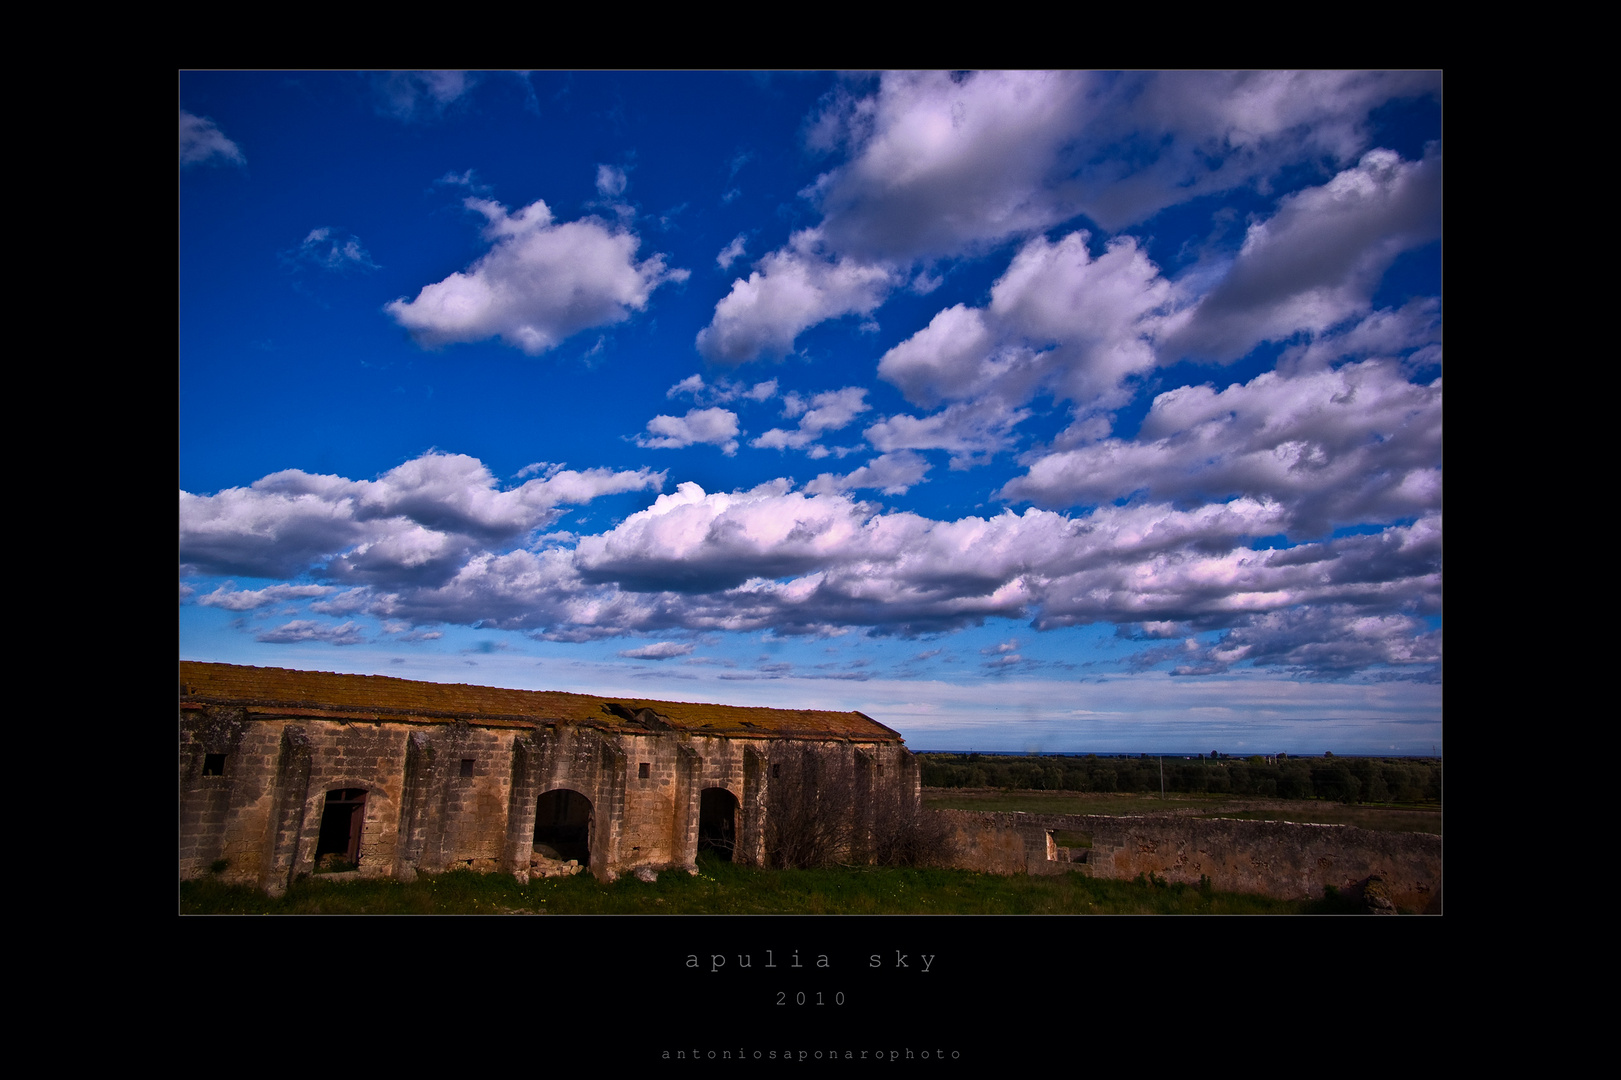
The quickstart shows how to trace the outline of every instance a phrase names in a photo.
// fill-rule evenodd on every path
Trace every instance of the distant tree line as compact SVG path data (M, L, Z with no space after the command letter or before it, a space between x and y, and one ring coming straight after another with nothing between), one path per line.
M1441 799L1441 768L1439 759L1427 758L1264 757L1234 758L1213 753L1209 758L1026 756L920 753L923 786L942 788L981 788L1120 793L1160 791L1162 759L1165 791L1180 793L1212 793L1300 799L1323 799L1341 802L1418 803Z

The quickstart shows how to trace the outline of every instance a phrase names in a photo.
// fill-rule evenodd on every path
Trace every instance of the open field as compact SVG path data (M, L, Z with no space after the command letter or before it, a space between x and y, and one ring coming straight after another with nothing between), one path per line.
M1011 791L999 789L923 788L923 801L927 808L1036 813L1123 815L1172 812L1188 813L1198 816L1348 825L1376 831L1442 833L1442 813L1439 805L1401 806L1377 804L1345 804L1324 800L1296 800L1210 794L1170 794L1163 800L1159 795L1054 791Z
M309 879L295 883L284 897L273 899L249 887L227 886L208 879L181 882L180 909L183 914L1137 914L1338 914L1359 912L1359 906L1336 897L1318 901L1284 901L1161 883L1095 880L1076 873L1052 877L1009 877L955 870L875 868L808 870L756 870L700 857L700 875L665 871L651 884L628 876L608 885L586 875L539 880L524 886L508 875L454 872L404 883L389 879L335 882Z

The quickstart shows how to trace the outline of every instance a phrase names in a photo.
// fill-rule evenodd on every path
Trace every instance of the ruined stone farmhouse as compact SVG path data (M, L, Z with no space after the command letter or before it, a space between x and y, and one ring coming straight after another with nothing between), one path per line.
M401 679L181 661L179 676L179 866L182 879L210 874L277 893L302 874L411 877L460 868L528 875L584 869L606 881L628 871L693 868L701 845L744 864L765 865L773 792L815 776L840 778L841 808L857 837L879 816L918 805L920 771L898 733L859 712L737 707L430 683Z

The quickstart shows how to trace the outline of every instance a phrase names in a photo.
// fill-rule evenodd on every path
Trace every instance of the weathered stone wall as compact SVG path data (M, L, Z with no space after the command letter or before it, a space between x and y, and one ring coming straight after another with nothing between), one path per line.
M918 799L919 768L902 745L622 732L570 724L544 726L348 721L307 717L254 716L237 707L182 710L180 728L180 875L197 878L223 860L222 879L279 892L298 876L314 872L328 792L352 789L365 791L356 876L412 876L460 868L528 875L532 864L554 873L566 862L535 861L536 808L547 793L569 791L590 803L588 869L606 879L631 870L695 867L703 791L722 788L737 800L735 859L758 866L764 859L764 820L774 765L791 767L807 749L831 766L858 775L865 798L849 812L867 815L881 800ZM224 766L209 776L209 761Z
M1021 826L1017 819L1025 815L1001 813L981 813L965 811L935 811L948 825L952 865L965 869L1005 875L1042 872L1040 862L1032 859L1025 849L1031 837L1045 834L1029 824Z
M1439 900L1442 870L1440 837L1431 834L1374 832L1349 826L1200 818L1174 814L1123 817L936 811L950 825L954 844L953 865L987 872L1045 874L1076 870L1099 877L1130 880L1142 875L1195 885L1205 876L1216 890L1255 893L1289 899L1323 896L1326 886L1353 893L1372 877L1379 877L1396 906L1412 911L1431 911ZM1053 841L1054 832L1083 832L1092 838L1091 849L1059 849Z

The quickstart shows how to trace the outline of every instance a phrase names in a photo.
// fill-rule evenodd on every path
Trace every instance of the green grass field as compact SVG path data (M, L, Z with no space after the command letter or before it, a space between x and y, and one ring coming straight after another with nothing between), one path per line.
M1376 831L1442 833L1442 815L1440 805L1345 804L1324 800L1291 800L1229 795L1173 794L1162 800L1158 794L1085 793L1079 792L924 788L923 797L927 808L1040 813L1127 815L1175 811L1196 812L1199 816L1349 825Z
M961 914L1279 914L1350 913L1361 909L1341 900L1289 901L1200 890L1191 886L1097 880L1075 873L1051 877L1008 877L957 870L865 868L773 871L746 868L702 858L697 875L668 870L650 884L628 876L608 885L584 874L521 884L508 875L454 872L404 883L388 879L334 882L313 878L295 883L284 897L273 899L252 888L224 885L210 878L181 883L180 908L183 914Z

